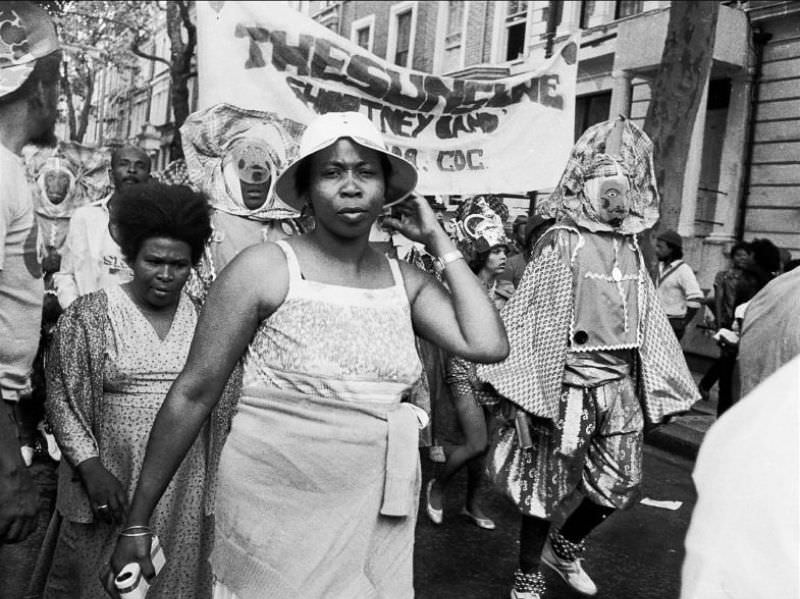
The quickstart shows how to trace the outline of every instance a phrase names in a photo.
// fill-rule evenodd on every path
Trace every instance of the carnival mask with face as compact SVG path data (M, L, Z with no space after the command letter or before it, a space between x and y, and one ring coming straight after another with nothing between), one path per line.
M62 170L50 170L44 174L44 185L46 194L51 203L57 205L64 201L69 191L71 184L71 180L69 174Z
M599 220L608 224L615 228L619 227L630 212L632 204L630 182L619 164L615 162L603 161L596 170L596 176L585 181L584 186L584 195L591 205Z
M51 158L39 174L38 183L41 190L46 198L52 205L57 206L65 200L71 190L75 177L65 165L61 159L57 158Z
M235 175L241 195L241 199L246 208L253 210L260 208L266 200L274 174L275 166L268 144L261 140L249 138L244 138L234 143L225 161L229 167L225 169L227 174ZM234 189L234 181L228 181L229 188Z

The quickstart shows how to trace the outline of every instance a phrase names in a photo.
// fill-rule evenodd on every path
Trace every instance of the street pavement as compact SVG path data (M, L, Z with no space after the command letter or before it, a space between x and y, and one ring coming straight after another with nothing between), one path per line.
M589 536L585 567L600 588L597 599L678 599L680 587L680 571L684 553L683 541L696 497L690 476L693 463L690 459L650 446L645 446L643 496L658 500L681 501L682 505L675 511L638 504L628 511L615 513ZM456 478L446 497L444 523L439 526L432 524L425 514L423 486L417 529L415 556L415 586L417 599L507 599L517 563L519 516L514 506L488 489L484 491L484 506L498 526L494 531L484 531L458 515L464 498L465 475L462 471ZM553 572L546 570L548 589L544 599L576 599L584 596L572 590ZM422 450L423 483L441 466L427 460L427 451Z

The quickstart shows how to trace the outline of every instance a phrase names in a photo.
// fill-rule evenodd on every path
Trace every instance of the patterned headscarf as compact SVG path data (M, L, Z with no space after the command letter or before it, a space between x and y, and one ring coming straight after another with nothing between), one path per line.
M635 234L652 227L659 218L659 201L653 159L653 144L647 135L629 120L620 116L620 120L609 120L590 127L578 140L572 150L564 172L553 193L545 200L540 202L537 212L546 217L560 220L569 219L579 226L594 232L603 231L613 231L625 234ZM618 227L614 227L599 217L596 209L589 197L593 197L597 194L596 185L602 178L616 175L621 172L628 179L630 211ZM622 128L620 149L607 148L607 144L617 122Z
M508 215L508 210L499 197L495 196L477 196L466 199L464 203L460 205L455 215L455 231L458 248L468 261L472 261L477 254L489 251L493 247L503 245L508 246L510 242L505 233L504 222Z
M192 182L209 196L210 202L215 209L238 216L261 221L296 218L299 214L274 195L274 181L297 151L297 140L302 126L290 120L284 119L273 113L242 109L228 104L219 104L189 116L181 129L187 172ZM243 172L251 179L256 171L272 180L266 201L256 209L247 208L241 196L239 180Z

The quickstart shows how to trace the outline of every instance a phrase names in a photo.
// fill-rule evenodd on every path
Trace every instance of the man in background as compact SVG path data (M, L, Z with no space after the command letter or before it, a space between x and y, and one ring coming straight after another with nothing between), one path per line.
M60 305L65 310L78 296L127 282L132 278L132 274L122 255L120 248L114 240L109 226L114 194L112 193L102 199L77 209L72 217L68 234L63 247L60 273L54 274L54 284ZM109 176L116 192L127 186L146 182L150 179L151 160L143 150L134 146L124 146L112 152Z
M666 230L658 235L655 250L659 261L658 268L657 293L671 325L678 339L682 339L687 326L692 320L700 307L704 297L694 273L690 266L683 261L682 239L678 233L673 230Z

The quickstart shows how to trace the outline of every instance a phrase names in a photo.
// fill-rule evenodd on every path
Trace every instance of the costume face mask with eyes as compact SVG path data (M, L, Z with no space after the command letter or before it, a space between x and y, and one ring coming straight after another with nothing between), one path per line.
M235 196L237 187L243 204L248 210L255 210L261 207L267 199L275 168L268 145L261 140L249 138L243 138L235 142L223 162L223 171L229 188Z
M50 202L57 205L64 201L70 189L72 183L70 174L66 171L61 169L53 169L45 172L43 179L45 193Z
M593 232L614 232L626 235L638 233L653 226L659 218L659 199L653 159L653 143L646 134L628 119L614 119L594 125L585 131L573 147L560 180L553 192L537 204L537 213L544 217L570 223Z
M617 165L617 173L612 175L605 175L585 181L584 194L599 220L614 228L618 228L631 211L630 183L621 168Z
M38 188L37 213L56 218L68 217L74 209L73 200L76 177L67 165L66 161L59 157L50 157L41 168L36 179L36 184Z

